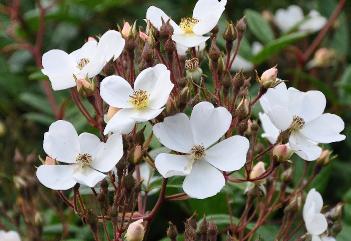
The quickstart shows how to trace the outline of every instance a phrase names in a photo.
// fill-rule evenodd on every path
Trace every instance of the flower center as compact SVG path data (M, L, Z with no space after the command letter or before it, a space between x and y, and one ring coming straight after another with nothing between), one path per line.
M90 61L90 60L86 58L82 58L79 62L77 66L81 71Z
M83 168L91 165L92 161L92 156L90 154L86 153L82 154L79 154L77 158L76 157L76 161L81 168Z
M187 18L182 18L180 24L180 28L186 33L193 33L193 28L199 21L200 20L190 17L185 17Z
M149 95L147 91L141 90L135 90L131 96L130 94L130 103L132 103L135 108L139 110L143 109L147 107L149 103Z
M205 147L201 145L196 145L191 148L191 156L192 156L194 160L198 160L202 159L205 155Z
M293 122L291 124L289 130L290 128L290 132L294 132L298 131L304 126L305 122L302 118L298 116L294 116L293 118Z

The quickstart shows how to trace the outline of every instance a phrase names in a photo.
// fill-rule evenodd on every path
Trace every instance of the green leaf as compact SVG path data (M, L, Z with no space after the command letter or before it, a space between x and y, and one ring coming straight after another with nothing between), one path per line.
M49 126L51 123L55 121L55 119L51 116L46 115L46 114L30 112L25 114L24 117L29 120L40 124L44 124L45 126Z
M347 225L344 225L342 230L336 238L339 241L349 241L350 239L351 230L351 226Z
M257 38L258 39L264 43L268 43L274 39L274 35L272 30L269 24L261 15L261 14L255 11L251 10L247 10L245 11L245 15L248 25L248 26L251 31Z
M307 36L307 33L301 32L296 32L298 33L293 33L285 35L279 38L268 43L257 55L253 57L252 62L257 65L272 57L272 55L277 54L282 50L288 46L293 44L299 40Z
M38 110L49 115L52 115L52 112L48 103L46 99L43 97L37 94L30 93L28 92L29 93L24 93L20 95L20 100L25 103L25 104L30 106L37 110Z

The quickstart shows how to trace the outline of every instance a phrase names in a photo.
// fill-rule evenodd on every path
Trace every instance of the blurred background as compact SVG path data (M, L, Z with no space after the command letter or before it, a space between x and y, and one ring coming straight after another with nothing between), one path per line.
M36 0L0 0L0 212L0 229L19 229L25 240L91 240L89 230L81 228L81 222L62 205L55 203L55 194L38 185L34 174L35 166L39 164L39 156L43 155L42 146L43 134L55 119L55 115L49 105L45 92L45 78L40 72L40 57L42 53L55 48L70 52L80 47L87 37L101 34L110 29L115 29L126 21L133 23L136 19L139 25L146 27L144 21L146 10L150 5L158 6L178 22L184 15L190 16L196 1L188 0L42 0L42 7L50 6L45 16L41 16ZM306 15L313 9L318 10L322 16L329 18L337 5L338 0L324 0L296 1L282 0L278 1L228 0L226 11L219 25L222 31L230 20L235 22L246 14L248 22L248 28L239 54L253 64L259 73L268 68L278 64L280 78L289 80L288 84L302 90L316 89L324 92L328 101L328 110L341 116L346 124L345 134L349 137L351 118L351 54L350 48L351 20L351 1L346 1L345 7L319 46L325 48L333 53L325 62L310 69L298 61L299 51L303 53L317 36L318 32L306 35L282 35L272 21L275 10L294 4L300 6ZM201 201L193 200L181 202L168 203L162 209L151 228L150 240L158 240L165 236L168 220L172 220L181 230L183 220L196 211L201 218L204 213L218 219L219 226L228 223L226 202L228 198L233 202L234 213L240 213L243 202L243 187L229 187L218 196ZM326 203L334 204L342 200L345 204L344 228L337 240L350 240L351 230L351 138L331 146L335 157L317 178L313 186L322 192ZM91 131L82 115L74 108L68 91L58 91L51 98L66 109L64 118L71 121L80 131L85 130ZM45 18L45 30L42 41L38 44L37 34L40 29L40 18ZM269 237L277 228L272 224L261 230L261 237ZM256 55L251 52L251 45L255 42L260 42L265 50ZM296 168L301 168L302 175L303 162L296 159ZM35 218L35 223L23 217L23 214ZM32 50L28 45L40 46L41 50ZM64 218L68 226L60 224ZM305 64L314 58L313 53ZM248 74L254 76L254 72L249 70ZM180 187L175 183L174 188ZM40 235L41 239L34 238Z

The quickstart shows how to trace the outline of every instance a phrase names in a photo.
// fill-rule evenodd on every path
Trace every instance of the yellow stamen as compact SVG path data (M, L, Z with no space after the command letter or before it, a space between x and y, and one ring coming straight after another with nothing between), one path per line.
M202 159L205 155L205 147L201 145L196 145L191 148L191 154L194 160L198 160Z
M290 132L295 132L301 129L302 129L303 125L304 127L305 122L302 118L298 116L294 116L293 118L293 122L291 124L289 130L290 128Z
M76 161L80 166L82 168L86 167L91 165L92 161L92 156L90 154L86 153L82 154L79 154L77 158L76 157Z
M131 96L130 94L130 103L132 103L135 108L139 110L146 108L149 104L149 95L147 91L141 90L135 90Z
M79 62L77 67L81 70L90 62L90 60L86 58L82 58Z
M200 21L196 19L191 17L185 17L187 18L182 18L180 24L180 28L186 33L193 33L193 27Z

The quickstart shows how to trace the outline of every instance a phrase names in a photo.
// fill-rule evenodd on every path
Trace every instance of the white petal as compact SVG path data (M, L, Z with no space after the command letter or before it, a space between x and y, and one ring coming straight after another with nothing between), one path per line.
M43 148L47 155L54 159L61 162L70 163L75 163L77 155L80 153L80 147L77 133L75 129L72 124L68 122L63 120L59 120L51 124L48 131L44 135Z
M290 5L286 10L284 9L278 9L275 14L274 19L275 24L278 26L281 31L286 32L293 28L295 26L301 21L302 21L304 17L302 9L298 6L294 5Z
M321 154L322 150L317 144L310 141L300 133L294 133L290 136L289 140L289 144L292 150L303 159L307 161L312 161L317 159Z
M107 124L104 130L104 134L106 135L111 132L117 132L123 134L128 134L133 128L136 122L135 121L132 117L133 113L131 109L121 109L115 114L113 116L107 123Z
M172 40L179 44L188 48L190 48L199 46L204 43L210 38L208 37L200 36L193 34L176 34L172 35Z
M254 66L253 63L250 62L242 57L238 55L235 58L231 68L231 70L235 71L239 71L241 70L245 72L247 72L253 70Z
M254 43L253 41L252 48L252 53L253 55L257 55L264 47L260 42L255 41Z
M264 112L267 112L271 110L271 108L277 105L288 109L289 105L288 91L285 83L284 82L273 88L269 88L267 92L261 97L260 102L262 109L263 107Z
M190 159L189 155L178 155L172 154L162 153L156 156L155 163L156 168L161 175L165 178L168 178L174 176L182 176L187 175L189 174L191 170L191 166Z
M130 109L132 114L131 114L133 119L137 122L143 122L154 119L155 118L165 109L163 108L157 109L145 108L147 109L138 110L134 109Z
M36 171L36 175L38 179L42 184L48 188L55 190L66 190L71 188L76 184L76 180L73 177L73 176L75 165L40 165Z
M343 121L339 116L332 114L326 113L315 119L305 124L301 131L302 134L312 140L319 143L328 143L340 141L344 140L346 138L345 135L338 134L344 129L345 125Z
M114 30L109 30L103 34L99 40L98 47L99 51L101 51L105 56L105 61L107 62L111 60L111 59L115 60L119 57L123 50L125 45L125 40L124 40L119 32Z
M326 99L323 93L319 91L314 91L302 92L294 88L288 88L289 98L289 104L290 112L304 119L305 123L306 122L310 121L320 116L324 111L326 104Z
M147 91L150 95L150 101L149 106L153 109L159 109L165 105L169 97L170 93L174 86L170 79L170 72L165 65L161 64L157 64L156 66L148 68L142 71L138 76L135 81L134 86L134 90L142 90Z
M333 237L329 237L323 236L321 237L321 241L335 241L337 240Z
M205 161L196 161L193 166L191 173L186 177L183 183L183 191L193 198L202 199L210 197L216 195L222 189L225 184L225 180L223 174L218 170Z
M81 154L85 154L85 153L89 154L94 158L92 159L96 158L96 156L102 143L98 137L90 133L83 133L79 135L80 151Z
M312 235L312 240L310 241L322 241L322 239L318 236L320 235Z
M247 138L240 136L236 135L222 141L212 147L206 151L206 155L204 159L212 165L222 171L235 171L241 169L245 165L246 161L247 152L249 148L249 142Z
M207 102L201 102L194 106L190 119L191 127L193 134L195 143L203 145L207 148L213 144L221 138L229 128L231 124L232 118L231 114L227 109L223 107L219 107L215 108L211 103Z
M199 0L196 4L193 13L193 17L198 20L199 20L199 23L195 25L193 30L196 35L202 35L207 33L211 31L217 24L224 10L225 10L226 0L223 0L219 2L216 0Z
M323 200L321 194L318 192L317 192L314 188L310 190L306 198L306 200L303 209L303 216L304 220L308 220L310 218L308 217L311 213L313 215L316 213L320 213L322 209L323 205Z
M316 214L312 216L310 220L306 223L306 228L308 232L309 233L313 235L319 235L326 231L328 226L327 221L324 215L319 213Z
M120 76L112 75L112 76L105 77L101 83L100 94L104 101L111 106L119 108L130 108L133 106L132 105L129 101L130 97L133 93L133 90L129 83L124 79Z
M3 241L21 241L21 239L18 233L14 231L7 231L9 232L3 231L1 229L0 234L0 240Z
M96 158L93 161L91 165L95 169L102 172L108 172L112 170L114 166L118 163L121 158L123 154L123 147L122 136L118 133L117 133L110 135L106 143L102 143Z
M86 168L82 168L76 169L73 176L77 182L86 186L90 187L94 187L96 184L104 179L106 175L89 167L84 167Z
M189 153L191 149L194 145L194 141L190 123L190 121L187 115L183 113L179 113L173 116L166 117L163 122L155 124L153 127L153 133L163 145L172 150L179 152L185 153Z
M280 133L279 129L277 129L269 118L267 114L263 113L259 113L259 116L264 133L261 136L269 140L270 143L273 144L276 142L278 137Z
M301 31L314 32L318 31L326 24L327 20L327 19L319 14L320 13L315 10L312 10L307 17L307 20L306 20L300 25L299 30Z
M273 106L270 111L267 112L267 114L274 125L275 126L280 130L283 131L289 128L293 120L293 117L288 110L288 109L285 108L280 106Z
M61 90L70 88L76 86L75 80L73 76L74 68L74 62L67 53L61 50L55 50L51 50L45 53L42 58L42 63L43 67L42 72L49 77L53 90Z
M165 14L162 10L154 6L150 6L147 11L146 15L146 19L150 21L154 27L160 30L160 29L162 25L162 19L166 22L170 19L170 23L172 27L173 27L175 32L181 32L180 27L171 19Z

